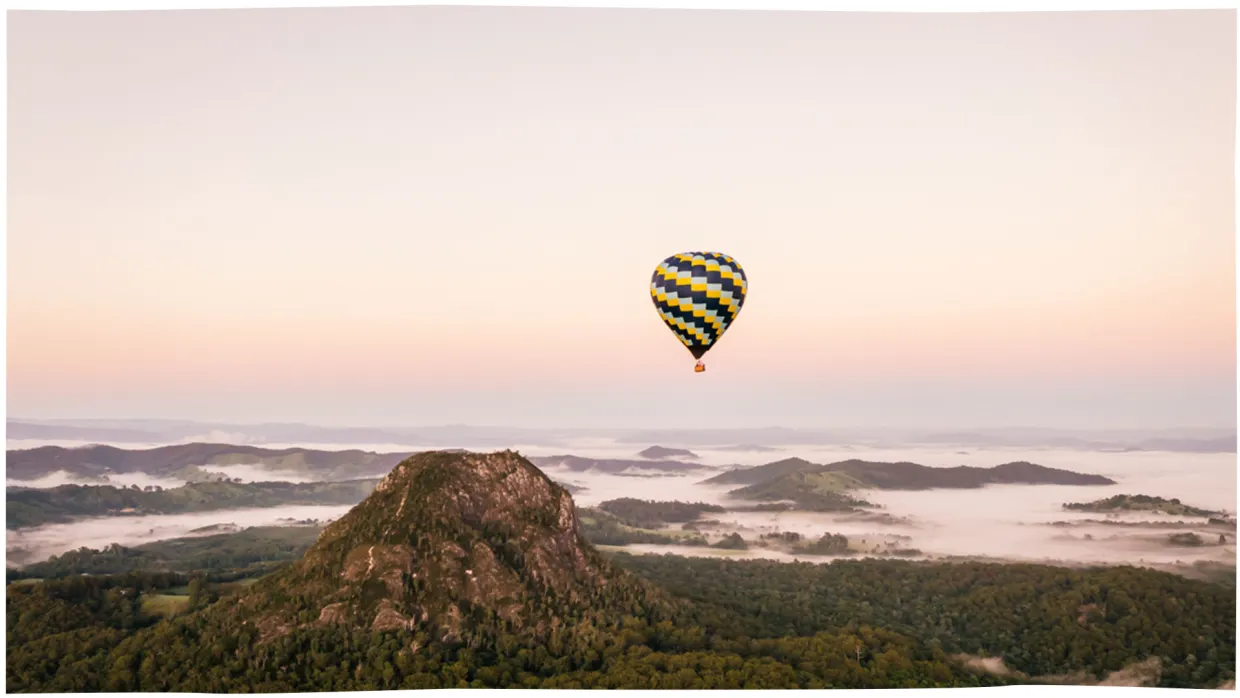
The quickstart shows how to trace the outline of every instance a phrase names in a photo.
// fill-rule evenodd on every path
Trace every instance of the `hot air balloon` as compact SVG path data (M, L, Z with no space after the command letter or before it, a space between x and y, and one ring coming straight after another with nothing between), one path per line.
M699 373L706 370L701 358L719 339L739 314L747 293L747 279L739 263L730 256L715 252L687 252L670 256L659 264L652 277L650 291L655 306L664 322L697 360L694 371Z

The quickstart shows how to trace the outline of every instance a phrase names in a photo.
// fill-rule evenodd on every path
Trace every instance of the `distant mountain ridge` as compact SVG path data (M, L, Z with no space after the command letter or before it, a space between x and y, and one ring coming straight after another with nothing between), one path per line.
M1116 482L1101 475L1086 474L1024 462L1007 463L987 468L969 466L931 467L909 462L875 462L853 459L820 465L798 458L790 458L757 467L733 470L703 481L703 484L740 484L752 487L767 484L792 475L819 475L834 474L835 489L854 489L869 488L891 490L970 489L992 484L1110 485Z
M334 451L300 448L269 449L254 446L206 443L192 443L137 450L101 445L73 448L50 446L7 451L7 478L15 480L33 480L61 471L85 477L138 472L154 475L173 475L182 469L197 466L260 465L269 469L275 479L281 471L306 472L338 479L381 475L414 454L410 452L380 453L355 449ZM630 469L672 471L702 470L704 464L662 459L597 459L565 454L531 458L541 467L561 467L576 472L592 470L615 474ZM459 453L462 449L437 449Z
M617 437L620 443L671 442L699 448L717 448L740 441L767 446L813 445L826 446L861 445L882 448L928 445L952 445L974 448L1023 448L1027 449L1058 448L1092 451L1144 450L1195 453L1233 453L1237 451L1237 432L1233 429L1097 430L1079 430L1020 428L959 431L917 429L795 429L779 427L762 428L697 430L645 430L630 432Z
M785 503L798 510L825 512L854 512L873 505L851 493L868 489L891 490L969 489L995 484L1014 484L1107 485L1115 482L1103 476L1077 473L1023 462L1014 462L987 468L970 467L936 468L909 462L872 462L855 459L820 465L798 458L789 458L761 466L733 470L705 480L700 484L721 485L744 485L728 492L729 497L771 504Z
M777 447L765 446L753 444L738 444L736 445L715 447L715 450L729 452L751 452L755 453L768 452L776 452L782 450Z
M1237 436L1234 427L1181 429L1114 430L1019 428L953 430L937 429L796 429L777 427L718 429L543 429L456 425L409 427L332 427L293 423L233 424L169 420L41 420L13 418L7 420L8 439L140 444L229 441L252 444L286 444L391 445L397 450L421 450L464 444L474 448L509 446L513 444L572 449L572 438L611 438L622 444L676 443L683 447L729 450L739 443L757 445L759 449L796 445L865 445L887 447L933 444L980 448L1065 448L1102 451L1151 450L1192 453L1236 453Z
M947 468L935 468L909 462L879 463L853 459L824 466L824 471L846 473L862 482L880 489L898 490L949 489L971 489L996 484L1063 485L1097 486L1117 484L1114 480L1101 475L1082 473L1039 465L1023 461L1011 462L989 467L959 466Z
M641 457L652 460L663 460L673 458L680 458L697 459L700 457L687 449L671 448L655 445L647 448L637 454Z
M411 453L377 453L359 450L330 451L305 448L270 449L251 446L211 443L190 443L137 450L101 445L73 448L46 446L29 449L8 450L6 454L6 478L20 480L32 480L61 471L84 476L140 472L155 475L168 475L187 467L207 465L219 466L248 464L265 465L277 470L305 469L314 472L346 470L348 474L378 476L388 471Z
M632 469L641 470L655 470L671 472L700 470L704 468L704 464L669 460L625 459L597 459L566 454L542 457L531 457L530 460L541 468L564 468L574 472L584 472L592 470L613 474Z

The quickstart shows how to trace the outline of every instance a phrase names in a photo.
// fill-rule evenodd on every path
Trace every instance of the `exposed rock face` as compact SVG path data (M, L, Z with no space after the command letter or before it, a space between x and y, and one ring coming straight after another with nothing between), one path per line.
M308 624L341 623L380 630L427 630L432 636L452 641L473 618L496 617L518 628L542 627L558 621L557 614L572 608L586 613L620 606L626 614L661 601L638 580L610 566L581 536L571 496L518 454L506 451L487 454L439 452L421 453L400 463L360 505L326 528L302 560L256 584L237 601L244 615L256 614L265 638Z

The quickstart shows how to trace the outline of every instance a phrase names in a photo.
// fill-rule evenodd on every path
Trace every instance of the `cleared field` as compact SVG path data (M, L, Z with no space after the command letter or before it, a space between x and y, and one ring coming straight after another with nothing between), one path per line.
M142 610L149 614L169 617L186 609L190 603L188 595L172 594L145 594L142 598Z

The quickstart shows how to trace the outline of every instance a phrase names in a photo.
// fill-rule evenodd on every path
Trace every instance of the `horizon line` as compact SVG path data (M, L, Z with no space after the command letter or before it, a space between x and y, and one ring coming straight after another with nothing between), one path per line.
M584 427L554 426L529 427L497 424L442 423L436 424L329 424L295 421L229 422L189 418L107 417L59 417L51 418L5 416L6 424L13 423L39 424L60 423L66 425L106 422L139 422L212 426L256 427L293 426L326 429L375 429L379 430L440 429L454 428L529 431L568 431L589 432L612 431L653 432L685 431L706 432L781 430L797 432L817 432L871 430L906 430L940 432L988 432L1014 430L1062 431L1083 433L1096 432L1146 432L1188 430L1225 430L1240 431L1240 422L1224 425L1182 424L1178 425L1106 427L1080 427L1026 424L1015 424L1003 426L985 426L871 425L792 427L775 424L756 426L690 427L669 426L657 427L613 426Z

